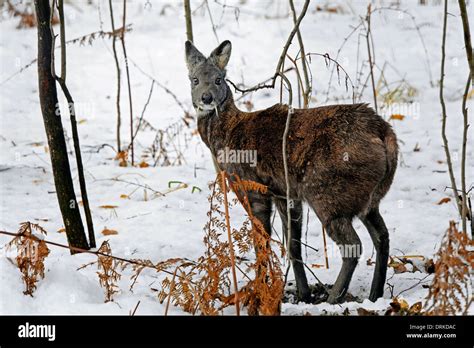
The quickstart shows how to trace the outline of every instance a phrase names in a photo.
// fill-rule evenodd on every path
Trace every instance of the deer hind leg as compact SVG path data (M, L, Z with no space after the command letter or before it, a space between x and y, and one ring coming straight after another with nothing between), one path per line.
M308 303L311 299L311 293L306 276L301 254L301 237L303 213L302 210L302 202L299 200L294 200L293 203L294 204L290 211L291 213L291 239L289 245L291 262L295 276L299 300ZM286 236L286 240L288 240L287 232L288 232L287 204L285 199L275 199L275 204L276 206L282 221L283 235Z
M362 244L353 227L352 224L351 218L344 217L331 220L326 225L326 229L328 234L337 244L340 250L343 260L342 266L338 276L330 292L327 302L334 304L342 301L347 291L353 274L362 251Z
M383 219L379 212L378 206L370 210L368 214L362 217L361 220L367 229L373 242L376 252L376 263L369 299L374 302L379 298L383 296L385 281L386 279L387 265L389 254L389 234Z

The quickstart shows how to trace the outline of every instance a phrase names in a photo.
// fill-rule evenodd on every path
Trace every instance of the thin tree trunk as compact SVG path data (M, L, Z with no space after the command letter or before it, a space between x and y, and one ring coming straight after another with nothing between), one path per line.
M186 30L187 40L191 41L192 42L194 41L193 38L192 17L191 12L190 0L184 0L185 19L186 21Z
M469 128L468 119L468 110L466 105L467 97L470 88L471 82L471 76L469 75L463 96L462 102L463 124L463 139L462 148L461 171L461 179L462 201L462 228L464 233L467 233L467 217L468 213L470 214L471 228L471 238L474 238L474 234L473 229L474 225L472 219L472 212L469 212L467 199L466 174L466 160L467 146L468 126Z
M368 54L369 63L371 80L372 85L372 89L374 101L375 112L378 114L377 96L375 84L373 68L374 64L370 47L371 27L371 4L368 5L367 18L366 16L367 23L367 27L366 38Z
M121 82L121 71L116 48L116 35L114 35L112 39L112 46L114 57L117 73L117 93L116 98L117 120L116 130L117 144L117 152L121 152L121 137L120 133L121 123L121 111L120 104ZM109 0L109 5L111 21L112 32L116 33L115 32L114 16L113 11L112 0Z
M58 201L64 224L69 245L73 247L84 249L89 249L78 205L76 199L70 168L58 103L56 85L55 80L52 74L52 58L51 53L53 46L51 33L50 16L51 11L49 1L39 0L35 0L35 6L37 18L38 42L38 71L39 93L41 108L50 151L51 162ZM72 254L76 252L71 250Z
M78 132L76 118L74 101L66 85L66 73L67 69L66 58L66 40L65 25L63 0L59 0L59 4L58 9L60 22L61 42L61 78L54 76L58 81L65 96L68 102L73 140L74 147L75 151L79 182L88 231L89 241L89 245L92 249L96 247L93 223L89 202L84 172ZM54 48L51 55L54 57Z
M304 101L303 108L309 108L311 89L311 83L308 72L308 68L306 58L306 54L303 39L299 27L297 33L297 38L299 43L300 49L300 55L302 59L303 74L305 83L305 87L303 91L303 103ZM293 0L289 1L293 17L293 23L296 24L297 18L294 4Z
M129 101L130 123L130 138L131 142L129 147L131 152L131 161L132 167L134 164L134 144L133 133L134 135L133 126L133 112L132 95L130 81L130 77L128 59L125 42L126 15L126 0L123 0L123 18L122 16L123 22L122 27L121 40L122 48L125 61L126 72L127 80L128 91Z
M446 43L447 19L448 13L448 0L445 0L444 7L442 42L441 71L439 97L442 110L442 137L448 168L449 175L453 192L458 210L460 215L462 216L462 206L460 201L453 169L453 167L446 132L446 128L447 114L444 97L444 86L445 64L446 51L445 47Z
M474 66L473 49L471 39L467 9L465 0L458 0L463 26L464 37L466 53L469 66L471 79L471 83L474 83Z

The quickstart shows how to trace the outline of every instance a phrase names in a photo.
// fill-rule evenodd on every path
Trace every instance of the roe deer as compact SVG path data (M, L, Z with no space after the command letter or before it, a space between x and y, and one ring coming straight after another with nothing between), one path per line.
M397 164L398 149L396 136L390 125L379 116L367 104L335 105L306 109L295 109L290 122L287 145L288 171L292 204L290 253L297 286L298 298L306 303L312 299L301 256L302 201L307 202L317 215L328 234L337 243L343 258L342 267L326 301L333 304L342 301L346 293L361 252L361 242L352 225L353 218L358 216L368 230L376 250L376 264L369 299L374 301L383 295L389 252L389 235L383 219L379 212L379 203L387 192L393 180ZM256 163L234 163L238 161L221 161L220 168L230 174L235 173L243 179L252 180L268 186L268 194L250 192L249 199L253 213L263 224L267 232L271 233L271 213L273 200L281 217L284 235L287 231L286 196L286 185L282 153L282 141L289 107L278 104L266 109L253 112L242 112L235 106L232 93L225 80L226 74L225 68L231 55L231 43L225 40L206 58L189 40L185 46L186 59L192 91L192 101L198 117L198 128L201 138L216 158L222 150L253 151L258 155Z

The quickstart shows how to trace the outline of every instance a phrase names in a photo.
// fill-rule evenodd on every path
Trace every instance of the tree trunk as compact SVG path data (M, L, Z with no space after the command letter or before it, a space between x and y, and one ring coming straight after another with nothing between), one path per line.
M73 247L85 249L89 249L79 209L77 202L70 170L66 144L64 136L57 96L56 83L51 70L52 62L51 57L52 43L50 21L50 8L49 1L41 0L35 0L35 7L37 16L38 38L38 70L39 94L42 114L47 136L57 197L64 224L69 245Z
M194 42L193 37L192 18L190 2L190 0L184 0L185 17L186 23L186 30L187 40Z
M470 71L471 79L471 83L474 83L474 66L473 49L471 41L471 37L469 25L468 14L466 5L465 0L459 0L459 4L462 21L466 53L467 58Z

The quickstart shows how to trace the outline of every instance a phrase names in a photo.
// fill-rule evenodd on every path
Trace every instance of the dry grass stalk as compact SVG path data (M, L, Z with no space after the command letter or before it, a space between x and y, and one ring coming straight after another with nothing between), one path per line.
M457 230L456 225L454 221L450 221L450 225L443 239L437 255L437 259L435 263L435 273L425 305L427 315L452 315L461 314L466 315L470 306L473 303L471 279L474 266L474 241L469 238L467 234Z
M39 232L42 235L46 235L46 232L40 225L28 222L22 222L17 236L7 244L7 248L10 249L14 246L16 247L17 251L16 263L22 274L22 279L25 284L25 290L23 294L33 296L39 278L44 279L44 261L50 252L45 242L33 234L33 231Z

